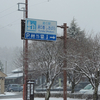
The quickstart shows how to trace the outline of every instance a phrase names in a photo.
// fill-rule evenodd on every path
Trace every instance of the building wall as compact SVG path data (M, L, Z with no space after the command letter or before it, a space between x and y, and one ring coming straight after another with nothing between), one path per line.
M4 87L5 78L0 78L0 93L3 94L4 94L5 86Z
M0 80L0 95L1 93L1 78Z

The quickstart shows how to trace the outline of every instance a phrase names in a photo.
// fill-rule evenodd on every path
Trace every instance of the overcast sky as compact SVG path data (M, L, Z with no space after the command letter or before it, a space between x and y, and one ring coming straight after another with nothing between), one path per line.
M67 23L68 27L73 18L75 18L77 23L83 31L84 28L87 33L91 33L91 31L93 31L95 35L96 34L100 32L100 0L49 0L49 3L48 0L28 0L28 18L40 19L51 20L57 21L57 25L62 25L63 23ZM21 27L20 23L22 18L23 18L23 11L17 11L18 7L17 3L23 3L26 1L24 0L0 0L1 1L0 6L0 47L11 47L22 46L22 41L20 38L21 31L20 27ZM61 33L62 35L62 30L60 29L58 29L57 33L59 34Z

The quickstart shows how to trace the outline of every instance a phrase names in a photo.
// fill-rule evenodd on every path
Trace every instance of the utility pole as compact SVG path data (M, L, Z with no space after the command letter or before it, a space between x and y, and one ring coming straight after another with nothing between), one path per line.
M28 72L28 40L25 40L25 62L24 66L25 64L24 73L24 100L27 100L27 94L26 90L27 86ZM26 18L28 18L28 0L25 0L25 6L26 10L25 8L26 14Z
M67 100L67 74L66 69L67 65L66 58L64 60L63 73L63 99L66 100ZM63 45L63 50L65 55L68 53L66 52L67 46L67 28L68 28L66 23L64 23L63 26L56 26L64 29L64 30L63 34L64 32L63 37L63 42L64 40Z
M25 96L25 92L24 94L25 90L25 83L24 85L25 81L24 83L25 79L24 81L25 69L25 40L23 38L23 88L24 86L23 93L23 100L24 100ZM25 23L26 13L25 7L23 7L23 14L24 26L25 28ZM24 30L24 35L25 33L25 29Z
M5 72L7 75L7 61L5 61Z
M18 11L23 11L23 20L21 20L21 39L23 39L23 68L24 74L23 72L24 76L23 74L23 81L24 79L23 84L23 100L27 100L27 92L26 91L27 87L28 73L28 40L24 40L25 24L25 18L28 18L28 0L25 0L25 3L19 3L18 4ZM20 6L22 4L26 6L21 8L20 7Z
M65 100L67 100L67 74L66 70L65 70L67 66L66 59L65 57L64 62L64 69L63 74L64 78L63 82L64 86L63 92L64 94L63 93L64 99ZM65 55L66 55L66 51L67 47L66 49L67 37L67 28L66 30L67 26L65 22L63 26L64 26L64 47L63 47Z

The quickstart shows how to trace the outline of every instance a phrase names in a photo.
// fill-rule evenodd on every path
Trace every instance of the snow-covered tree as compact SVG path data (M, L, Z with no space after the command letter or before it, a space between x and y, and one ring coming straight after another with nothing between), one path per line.
M47 92L45 98L45 100L49 100L50 94L50 90L53 83L55 79L61 72L63 65L63 60L62 43L59 39L58 41L54 42L32 42L34 43L30 44L29 51L29 62L30 66L31 66L35 69L33 70L40 71L40 73L44 75L46 79L46 86Z
M85 35L84 32L85 34L84 30L81 30L79 26L77 24L74 18L72 19L74 20L72 20L70 25L68 29L68 38L71 38L79 40L82 36L82 38L86 36Z
M73 69L68 69L67 74L68 79L69 77L69 81L71 84L71 93L74 93L75 86L77 86L77 84L81 81L82 75L83 74L81 74L77 71L78 69L74 67Z
M68 29L68 33L67 48L67 65L68 63L67 68L67 74L69 78L72 85L71 87L71 91L73 94L75 86L82 80L80 80L82 76L83 75L79 73L75 70L77 69L78 70L73 63L77 60L78 60L78 56L80 53L81 52L81 48L79 49L81 42L82 42L86 41L85 34L85 32L84 31L79 28L81 27L78 27L77 22L76 24L75 19L73 19Z
M83 74L87 77L94 89L93 98L93 100L98 100L98 88L100 80L100 42L98 37L95 37L95 39L88 39L88 40L87 44L85 41L81 44L80 48L82 48L80 53L79 60L78 60L74 63L75 65L79 70L79 72Z

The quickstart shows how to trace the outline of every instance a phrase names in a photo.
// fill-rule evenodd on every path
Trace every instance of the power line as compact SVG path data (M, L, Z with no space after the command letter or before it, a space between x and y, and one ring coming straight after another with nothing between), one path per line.
M0 17L1 18L5 17L11 14L16 12L16 10L12 12L7 14ZM42 4L47 2L47 0L46 1L39 3L32 5L29 6L34 6ZM1 13L4 11L6 11L11 8L15 6L16 5L9 7L9 8L4 10L0 12Z
M11 23L8 24L0 28L1 29L2 29L8 26L13 25L15 24L11 24L18 20L20 19L20 18L16 20ZM34 6L42 4L47 2L48 1L47 0L43 2L42 2L32 5L29 6ZM11 14L16 12L16 10L12 12L0 17L1 18L3 18ZM1 13L8 10L13 7L16 5L14 5L0 12ZM50 0L48 0L49 3Z
M5 9L0 12L1 13L2 13L16 6L16 4L12 5L12 6ZM43 3L48 1L49 2L51 0L47 0L43 2L40 2ZM36 5L41 4L39 3L37 3ZM32 0L28 0L30 1ZM34 5L35 5L36 4L34 4Z
M39 5L45 3L47 3L47 0L43 2L41 2L36 4L30 5L30 7L33 6Z
M5 17L11 14L16 12L16 10L12 12L0 17L1 18ZM47 2L47 0L46 1L42 2L32 5L29 6L34 6L42 4ZM1 13L8 10L13 7L16 5L14 5L0 12ZM49 1L51 0L48 0Z
M17 23L13 24L8 24L0 28L1 29L3 29L7 27L11 27L15 25L20 25L20 23Z
M16 12L16 10L12 12L0 17L1 18L5 17L11 14Z
M10 25L15 25L11 23L13 23L19 20L21 18L19 18L10 23L4 26L0 27L0 29L2 29Z
M2 11L0 13L2 13L16 6L14 5L10 7L6 9L5 9Z

